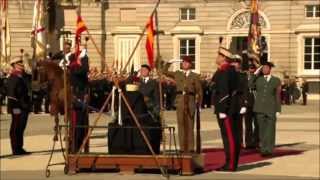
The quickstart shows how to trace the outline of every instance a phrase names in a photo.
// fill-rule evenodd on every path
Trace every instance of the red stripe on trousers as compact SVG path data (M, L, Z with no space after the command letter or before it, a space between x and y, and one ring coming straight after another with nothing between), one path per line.
M225 123L224 123L226 130L229 142L229 146L230 160L229 166L230 170L233 170L234 169L233 165L234 167L235 156L234 158L235 153L235 149L234 138L232 132L230 121L231 120L228 116L225 120Z

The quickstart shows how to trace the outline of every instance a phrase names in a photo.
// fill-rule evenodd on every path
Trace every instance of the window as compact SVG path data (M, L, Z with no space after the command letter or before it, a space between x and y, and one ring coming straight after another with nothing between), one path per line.
M136 20L136 9L134 8L124 8L122 9L121 7L120 12L120 21L123 22L135 22Z
M309 37L304 39L304 69L307 70L320 70L320 38L313 37Z
M117 70L124 68L136 44L138 37L137 35L117 35L115 38L115 59L119 62L114 65ZM125 72L130 72L133 65L134 70L138 70L139 69L141 64L139 55L140 53L140 48L138 48L133 57L131 61L131 65L130 63L125 70L127 71Z
M306 5L305 8L306 13L306 17L310 18L314 18L318 17L316 18L320 17L320 4L316 5Z
M181 8L180 11L180 20L183 21L195 20L196 18L196 12L195 8Z
M195 69L195 65L196 49L196 41L193 37L192 39L182 39L178 40L180 41L180 59L182 59L186 56L189 56L192 60L192 69Z

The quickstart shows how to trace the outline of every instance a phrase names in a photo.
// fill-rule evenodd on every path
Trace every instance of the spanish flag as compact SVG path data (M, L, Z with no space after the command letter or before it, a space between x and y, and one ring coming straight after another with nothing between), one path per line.
M75 56L76 62L75 60L76 64L75 65L81 66L80 56L79 58L79 56L81 52L80 51L81 35L81 33L87 30L87 28L85 24L80 15L78 15L77 20L77 26L75 36Z
M148 22L146 26L147 30L147 31L146 48L148 60L149 65L152 69L154 66L154 34L155 36L154 29L154 19L153 15L151 15Z
M261 53L261 26L259 20L259 14L258 9L259 11L258 4L258 0L251 0L251 15L249 31L248 36L248 56L258 61L259 62L260 61Z

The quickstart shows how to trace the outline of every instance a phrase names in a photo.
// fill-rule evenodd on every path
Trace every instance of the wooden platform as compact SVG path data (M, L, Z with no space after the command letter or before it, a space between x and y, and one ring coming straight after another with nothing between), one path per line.
M78 172L82 169L88 169L92 171L101 170L114 169L118 169L120 173L129 174L134 174L136 169L144 170L153 169L159 169L156 163L154 158L150 155L119 155L97 154L81 154L76 161L76 155L68 155L68 164L65 170L66 173L73 174ZM202 160L202 155L197 154L195 155L183 155L179 156L167 155L157 155L160 165L167 168L168 170L177 171L184 175L193 175L195 170L201 168Z

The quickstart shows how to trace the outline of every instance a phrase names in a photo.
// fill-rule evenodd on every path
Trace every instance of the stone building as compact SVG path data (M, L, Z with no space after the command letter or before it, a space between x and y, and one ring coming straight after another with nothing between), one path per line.
M220 36L224 37L223 45L229 48L234 52L241 53L243 46L244 40L248 33L250 0L162 0L158 9L159 29L159 37L160 53L163 59L172 59L187 55L194 57L194 71L202 73L213 72L216 68L214 61L217 55L218 41ZM268 59L276 64L275 72L281 77L289 76L305 77L309 82L314 92L319 92L320 54L319 18L320 14L320 5L318 0L260 0L260 21L262 25L262 33L267 45L267 52ZM50 51L58 51L62 35L58 37L61 32L75 32L76 16L75 9L81 4L81 14L92 35L105 58L106 63L110 65L114 60L122 61L124 65L142 32L157 0L81 0L62 0L57 7L57 28L55 45L51 47ZM18 49L23 48L27 51L32 52L30 45L30 35L34 0L9 0L9 19L11 28L12 44L12 54L19 53ZM137 70L141 64L146 62L145 41L144 36L133 58L133 65ZM90 66L102 67L100 62L105 60L95 51L93 44L89 41ZM173 69L178 69L180 65L176 65Z

